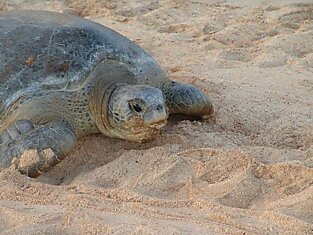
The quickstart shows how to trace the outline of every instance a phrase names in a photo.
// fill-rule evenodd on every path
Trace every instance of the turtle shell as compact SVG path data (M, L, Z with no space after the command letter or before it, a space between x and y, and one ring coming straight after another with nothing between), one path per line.
M134 73L139 84L157 84L165 78L165 75L161 68L151 56L136 44L120 34L106 27L91 21L78 17L70 15L51 12L37 11L13 11L0 13L0 115L13 102L25 93L36 92L44 87L50 87L50 89L63 89L69 85L74 88L80 86L87 76L100 61L105 60L116 60L122 62Z

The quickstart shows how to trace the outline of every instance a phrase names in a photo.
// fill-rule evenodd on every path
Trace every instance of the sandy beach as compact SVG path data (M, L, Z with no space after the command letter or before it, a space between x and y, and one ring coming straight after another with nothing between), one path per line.
M171 116L168 124L154 142L141 144L106 138L102 135L89 136L78 142L77 147L68 157L47 173L35 179L22 175L12 167L0 172L0 234L178 234L313 234L313 0L258 1L240 0L102 0L0 0L0 10L28 9L64 12L81 16L109 27L128 37L152 54L168 74L171 79L195 85L211 97L215 106L215 116L207 122Z

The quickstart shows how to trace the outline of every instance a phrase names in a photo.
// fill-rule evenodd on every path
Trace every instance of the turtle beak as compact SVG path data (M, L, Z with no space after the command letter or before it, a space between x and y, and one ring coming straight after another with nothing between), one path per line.
M145 125L154 129L160 129L164 127L167 123L168 114L166 110L165 105L157 105L157 106L148 110L144 115L144 121Z

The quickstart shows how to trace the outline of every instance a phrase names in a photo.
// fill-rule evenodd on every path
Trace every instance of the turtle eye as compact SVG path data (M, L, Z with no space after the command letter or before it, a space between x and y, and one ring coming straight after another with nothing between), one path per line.
M140 112L142 112L142 109L140 105L138 104L133 104L132 107L133 110L139 113Z
M131 110L137 113L141 113L142 112L144 108L142 107L144 106L143 101L139 100L133 100L129 101L129 106Z

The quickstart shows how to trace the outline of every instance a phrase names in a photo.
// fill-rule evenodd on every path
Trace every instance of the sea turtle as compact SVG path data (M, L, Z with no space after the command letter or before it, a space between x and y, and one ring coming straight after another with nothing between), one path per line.
M145 51L133 42L120 34L100 24L73 15L41 11L13 11L0 13L0 168L7 167L13 160L18 161L25 151L35 150L39 160L29 166L18 169L23 173L35 177L46 171L63 159L68 152L73 148L77 140L83 136L96 133L102 133L109 137L123 139L131 141L144 142L153 140L167 121L169 112L197 116L209 116L213 111L213 106L208 96L194 86L171 81L153 58ZM51 150L48 155L46 150Z

